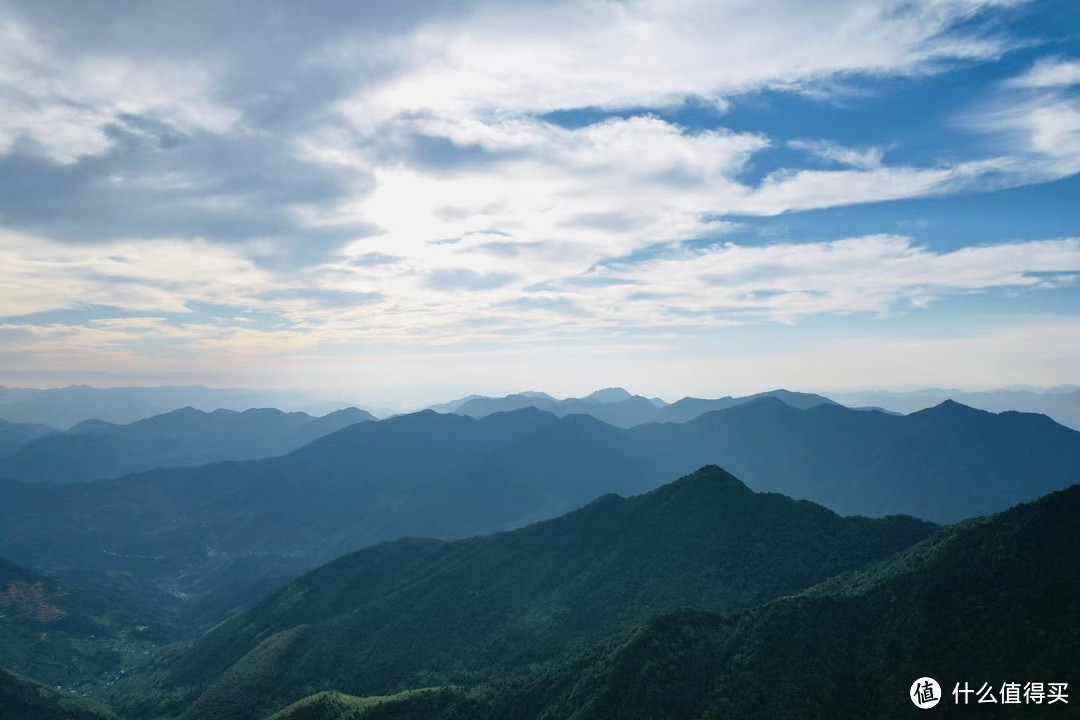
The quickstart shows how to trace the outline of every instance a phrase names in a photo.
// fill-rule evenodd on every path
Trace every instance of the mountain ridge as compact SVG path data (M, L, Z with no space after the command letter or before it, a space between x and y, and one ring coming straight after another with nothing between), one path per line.
M249 409L242 412L220 409L209 412L186 407L123 425L119 425L95 419L84 420L65 432L53 432L30 441L0 459L0 477L35 482L83 482L165 467L195 466L223 460L250 460L288 453L320 437L357 422L367 422L375 419L370 413L350 407L317 418L300 412L287 413L273 408Z

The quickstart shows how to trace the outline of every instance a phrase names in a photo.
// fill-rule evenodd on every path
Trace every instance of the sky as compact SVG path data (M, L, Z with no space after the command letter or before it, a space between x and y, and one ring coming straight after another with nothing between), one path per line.
M529 389L574 396L611 384L670 399L770 389L1045 386L1080 383L1080 4L1070 0L753 0L559 1L288 1L0 0L0 384L18 386L196 384L343 393L377 402L430 403L470 392L496 394Z

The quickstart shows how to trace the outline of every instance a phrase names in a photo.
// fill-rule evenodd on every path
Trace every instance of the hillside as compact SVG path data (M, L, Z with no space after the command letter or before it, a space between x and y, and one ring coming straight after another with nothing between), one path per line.
M372 415L354 407L316 418L303 413L286 413L273 409L253 409L242 412L218 410L209 413L187 407L126 425L117 425L101 421L83 421L64 433L42 433L42 437L25 443L14 452L0 459L0 477L32 482L82 482L160 468L193 466L226 460L248 460L285 454L321 437L358 422L374 420Z
M914 679L929 675L940 683L944 696L935 712L949 716L989 718L1076 718L1076 652L1080 629L1080 485L989 518L970 521L949 529L869 569L840 575L797 595L773 601L732 616L688 610L658 615L619 638L596 645L569 658L474 686L353 703L334 703L325 694L298 703L281 718L333 720L496 720L502 718L568 718L596 720L788 719L909 718L920 713L907 697ZM1001 689L1004 682L1068 682L1069 704L1001 704ZM955 706L952 689L967 682L976 693L985 681L993 687L997 703ZM320 714L300 712L316 707Z
M187 717L257 717L256 709L270 710L298 698L298 688L336 689L355 694L386 694L405 687L463 682L556 657L571 648L630 627L653 614L682 607L724 610L743 608L802 589L839 572L877 561L927 536L935 527L910 518L842 518L819 506L771 494L757 494L719 468L711 467L634 499L608 495L569 515L510 532L449 543L432 540L404 540L359 551L310 573L253 610L224 625L189 651L168 675L166 687L202 686L217 678Z
M70 684L73 679L118 675L121 669L143 661L143 650L149 651L183 636L180 628L187 610L176 598L158 588L129 576L83 571L43 573L0 559L0 666L51 684Z
M54 690L22 677L0 670L0 716L7 720L119 720L118 716L99 704L68 693Z

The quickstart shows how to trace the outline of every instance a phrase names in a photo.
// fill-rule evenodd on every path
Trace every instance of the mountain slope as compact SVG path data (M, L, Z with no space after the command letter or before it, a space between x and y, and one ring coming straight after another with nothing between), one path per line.
M22 677L0 670L0 716L7 720L119 720L117 716L109 710L98 704L70 694L54 690Z
M939 681L946 697L941 704L954 705L951 691L956 683L993 684L997 695L1003 682L1070 682L1074 690L1080 608L1080 486L996 516L955 527L870 571L837 578L798 597L768 604L732 619L696 612L657 618L629 636L625 642L599 658L545 709L554 716L592 718L709 717L770 718L823 717L909 717L915 709L906 697L915 678L929 675ZM1000 704L968 707L977 717L1043 717L1047 706L1004 706ZM1062 717L1076 717L1074 705L1055 705Z
M569 515L507 533L449 543L431 540L405 540L359 551L305 576L254 610L230 622L198 644L170 673L170 686L201 685L220 675L204 697L187 712L188 717L258 717L256 712L298 698L297 689L313 687L363 694L392 692L401 687L459 682L555 657L576 645L625 629L654 613L686 606L729 611L799 590L832 575L877 560L926 537L934 527L910 518L842 518L821 507L772 494L757 494L719 468L709 467L648 494L628 499L609 495Z
M304 413L286 413L272 409L254 409L243 412L220 410L208 413L189 407L125 425L116 425L99 421L84 421L65 433L50 434L28 443L10 455L0 458L0 476L31 482L82 482L160 468L193 466L226 460L246 460L283 454L354 423L375 420L369 413L352 407L316 419Z
M505 717L586 720L720 720L908 718L920 715L908 697L913 680L927 675L939 681L943 697L934 712L951 717L1006 718L1076 718L1076 649L1080 633L1080 485L1027 505L952 527L870 568L840 575L797 595L776 600L731 616L691 610L659 615L612 641L599 643L570 657L521 672L505 672L489 683L351 705L310 698L281 715L290 720L317 717L321 720L500 720ZM1004 682L1067 683L1068 704L1000 703ZM966 683L974 692L967 706L956 706L952 689ZM984 682L992 686L997 704L979 704L977 693ZM299 709L318 707L321 715L303 715Z

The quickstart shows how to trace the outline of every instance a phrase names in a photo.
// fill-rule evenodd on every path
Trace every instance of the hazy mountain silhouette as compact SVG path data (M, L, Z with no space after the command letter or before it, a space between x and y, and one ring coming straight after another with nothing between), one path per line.
M373 415L351 407L316 419L304 413L286 413L273 409L254 409L241 412L218 410L208 413L188 407L125 425L117 425L98 420L83 421L64 433L47 434L0 458L0 476L26 481L81 482L159 468L195 466L223 460L246 460L285 454L321 437L358 422L374 420Z
M682 607L734 610L794 592L833 575L881 559L928 536L936 527L911 518L842 518L821 507L772 494L756 494L718 467L711 467L634 499L608 495L569 515L506 533L448 543L435 540L406 540L379 545L342 558L296 581L255 609L225 624L180 659L167 676L169 687L201 686L215 680L206 695L184 714L193 718L255 718L302 696L301 688L334 689L367 694L425 682L429 676L452 683L551 659L587 640L597 640L627 629L655 613Z
M31 423L15 423L0 419L0 456L12 452L37 439L58 432L55 428L44 425Z
M1016 411L1045 414L1057 422L1073 429L1080 430L1080 387L1039 389L1013 388L976 392L942 389L930 389L907 392L873 391L867 392L845 392L837 394L837 399L848 405L865 405L876 406L906 414L931 407L950 399L969 406L993 412Z
M543 410L554 411L559 403L555 399L548 396L517 394L513 394L499 398L493 398L481 396L473 398L459 405L449 412L476 418L481 418L495 413L512 411L527 408L535 408Z
M0 418L15 422L41 423L60 429L67 429L86 419L98 419L117 424L125 424L186 407L191 407L208 412L218 409L244 410L248 408L285 407L296 410L324 413L328 411L326 400L299 392L209 388L197 386L172 386L100 388L79 385L50 389L13 388L0 386ZM334 402L333 409L347 406L348 402Z
M478 396L430 408L440 412L451 412L478 418L499 412L507 412L531 406L561 416L573 414L590 415L616 427L628 428L651 422L684 422L711 411L725 409L766 397L775 397L796 408L807 408L822 404L835 404L832 400L818 395L779 390L741 397L727 397L715 399L684 398L670 405L659 399L633 395L624 389L616 387L598 390L585 397L558 400L544 393L521 393L498 398Z
M601 389L593 392L581 399L594 404L604 404L621 402L636 397L623 388L619 387L610 387Z

